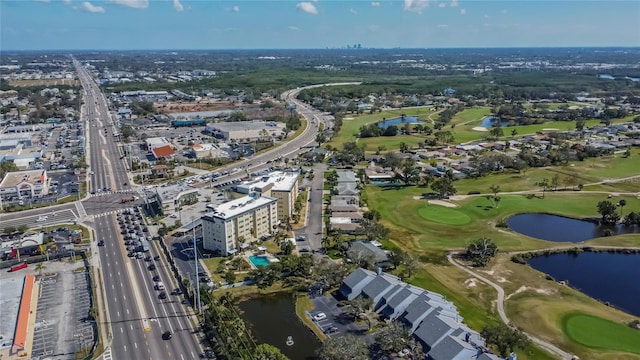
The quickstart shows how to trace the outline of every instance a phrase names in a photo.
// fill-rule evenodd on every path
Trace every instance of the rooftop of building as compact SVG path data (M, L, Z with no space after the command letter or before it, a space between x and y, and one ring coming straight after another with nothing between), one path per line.
M223 219L228 219L244 213L252 211L263 206L277 201L277 199L270 197L261 197L245 196L211 208L214 210L203 217L205 218L212 217Z
M31 170L11 172L7 173L1 183L0 182L0 187L12 187L17 185L23 182L28 182L33 184L42 182L42 176L46 176L46 170L40 170Z
M270 127L273 128L283 127L285 124L272 121L253 120L255 121L226 122L224 122L209 124L208 127L216 130L223 131L238 131L257 130Z
M156 147L160 146L169 145L170 143L166 138L162 137L154 137L150 138L147 138L145 141L148 147L153 148L151 147Z
M292 172L276 171L260 177L252 181L249 181L244 184L243 185L251 189L256 188L263 188L268 185L273 184L272 191L291 191L296 185L299 176L299 172Z

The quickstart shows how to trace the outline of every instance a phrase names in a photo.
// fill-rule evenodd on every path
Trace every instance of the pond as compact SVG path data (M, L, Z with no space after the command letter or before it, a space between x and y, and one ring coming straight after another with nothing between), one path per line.
M512 230L527 236L549 241L560 242L580 242L607 235L605 231L610 230L613 234L640 233L640 226L625 226L621 224L616 226L602 226L596 223L584 220L574 219L550 214L532 213L525 213L512 216L507 220L508 227Z
M247 325L255 339L257 344L267 343L277 347L290 359L314 359L315 351L322 345L316 336L300 321L295 312L295 301L290 293L277 294L257 297L241 302L238 306L242 312L241 316ZM288 347L286 343L288 336L292 336L293 345Z
M494 123L493 119L495 118L491 116L487 116L482 119L482 122L480 126L487 128L489 128L493 127ZM501 122L501 127L505 127L509 125L508 124L507 122Z
M608 302L615 307L634 315L640 316L640 281L640 254L631 254L600 252L583 252L578 254L562 253L536 257L529 260L529 265L535 269L550 275L557 281L568 280L569 285L581 291L589 296L604 302Z
M393 125L400 127L404 125L405 124L422 124L423 122L418 120L418 118L414 116L404 116L406 117L401 117L385 120L377 123L377 124L380 128L385 129Z

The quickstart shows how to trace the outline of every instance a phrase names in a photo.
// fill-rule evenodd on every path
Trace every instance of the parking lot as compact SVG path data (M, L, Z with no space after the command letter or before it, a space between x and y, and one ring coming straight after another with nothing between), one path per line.
M84 270L76 271L69 269L42 278L40 282L40 295L38 301L32 352L32 357L50 357L59 360L76 359L76 352L84 348L90 348L93 344L95 334L94 325L87 317L92 304L90 283L88 272Z
M327 337L344 336L345 334L360 335L364 335L367 329L366 325L358 325L354 323L351 317L343 313L341 309L337 306L338 302L332 295L320 296L310 298L314 305L314 309L307 312L316 325ZM318 315L322 313L325 316Z

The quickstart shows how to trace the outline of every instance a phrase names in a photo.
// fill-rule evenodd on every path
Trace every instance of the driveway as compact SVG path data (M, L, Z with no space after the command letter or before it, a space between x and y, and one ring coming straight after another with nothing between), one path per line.
M310 317L312 317L321 312L326 314L326 319L314 322L323 332L330 327L338 328L336 332L332 334L328 334L329 337L342 336L346 334L359 335L364 336L367 329L367 325L358 325L354 323L351 317L343 313L341 309L337 305L338 301L333 296L330 295L326 296L322 296L312 297L311 299L314 305L314 309L307 312Z

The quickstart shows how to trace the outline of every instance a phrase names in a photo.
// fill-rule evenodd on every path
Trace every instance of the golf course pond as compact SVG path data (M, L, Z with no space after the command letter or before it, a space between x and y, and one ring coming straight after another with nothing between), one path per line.
M615 307L636 316L640 316L640 264L640 254L630 254L607 252L585 252L576 253L558 253L536 257L529 260L528 264L533 268L551 276L557 281L567 281L570 286L579 290L591 297L610 304Z
M549 241L560 242L581 242L608 235L615 235L633 233L640 233L640 226L627 226L620 224L616 226L604 226L594 222L576 219L555 215L540 213L525 213L512 216L507 220L507 224L510 229L521 234L531 237Z
M291 359L309 360L314 359L315 351L322 345L310 329L306 327L296 315L295 300L290 292L255 297L237 304L241 311L240 315L258 344L267 343L279 348L284 355ZM289 336L294 344L287 344Z

